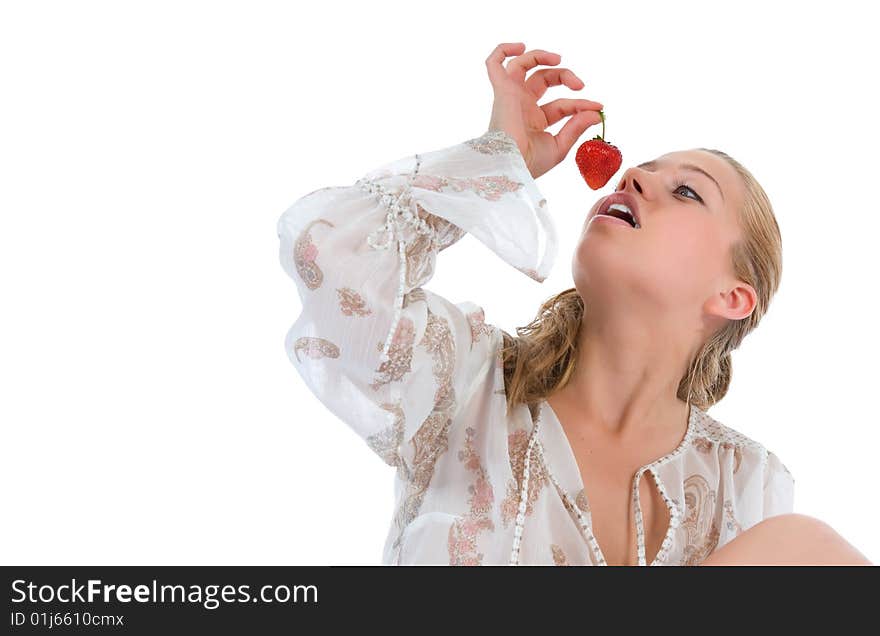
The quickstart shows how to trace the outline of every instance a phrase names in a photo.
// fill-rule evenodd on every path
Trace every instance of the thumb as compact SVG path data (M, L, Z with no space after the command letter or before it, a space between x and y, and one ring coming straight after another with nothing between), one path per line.
M588 127L601 123L601 118L598 112L593 110L583 110L571 116L563 127L555 137L559 153L560 159L566 157L573 146Z

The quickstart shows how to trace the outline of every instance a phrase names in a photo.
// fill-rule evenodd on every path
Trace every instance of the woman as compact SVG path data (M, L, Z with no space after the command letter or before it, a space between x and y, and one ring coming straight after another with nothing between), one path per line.
M730 377L730 353L761 318L779 282L781 246L770 204L752 176L726 154L706 149L673 152L625 172L612 199L599 199L587 215L572 263L575 286L547 300L536 319L514 337L485 322L483 308L471 302L454 303L424 288L432 276L438 253L469 233L526 276L543 283L556 257L556 232L535 179L561 162L586 128L599 122L600 102L570 99L535 105L549 86L584 87L569 69L541 69L525 77L537 64L558 65L561 56L519 44L500 44L485 61L495 98L488 132L459 144L387 163L350 186L321 188L300 198L278 219L281 264L297 284L303 311L286 336L285 349L311 391L396 471L396 509L383 554L383 563L685 565L739 563L866 563L866 559L821 521L792 513L794 480L778 456L705 412L725 394ZM639 227L602 214L611 202L626 203ZM572 116L555 137L543 131L566 116Z

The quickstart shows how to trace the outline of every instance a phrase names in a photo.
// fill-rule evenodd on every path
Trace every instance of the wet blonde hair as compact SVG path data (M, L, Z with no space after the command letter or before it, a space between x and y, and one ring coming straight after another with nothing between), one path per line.
M782 248L780 231L768 196L752 174L742 164L721 150L698 148L723 158L736 170L745 185L745 198L738 215L742 236L732 247L732 262L735 276L753 287L757 296L755 308L748 317L730 321L706 340L689 362L687 371L680 381L677 393L679 398L704 410L716 403L726 394L730 384L732 371L731 352L739 346L746 335L758 325L779 285L782 269ZM539 401L567 384L575 368L577 339L585 304L576 288L572 287L556 294L542 304L535 318L524 327L516 327L517 337L503 332L502 356L507 405L509 412L518 404L527 404L530 409Z

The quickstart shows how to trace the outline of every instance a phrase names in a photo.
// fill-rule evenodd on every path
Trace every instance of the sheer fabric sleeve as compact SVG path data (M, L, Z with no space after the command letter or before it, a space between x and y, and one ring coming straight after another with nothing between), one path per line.
M395 160L370 171L352 185L321 188L301 197L283 213L277 223L281 266L295 282L302 309L283 342L289 358L312 393L351 428L388 464L406 468L419 464L417 455L431 448L431 438L440 439L466 397L471 381L492 366L489 333L482 307L470 301L455 303L423 287L432 278L438 253L469 232L504 261L532 279L542 283L552 268L558 244L547 206L513 139L503 131L491 130L480 136L448 147Z
M763 519L773 516L793 512L794 494L794 480L792 475L776 454L768 451L767 460L765 468L763 494Z

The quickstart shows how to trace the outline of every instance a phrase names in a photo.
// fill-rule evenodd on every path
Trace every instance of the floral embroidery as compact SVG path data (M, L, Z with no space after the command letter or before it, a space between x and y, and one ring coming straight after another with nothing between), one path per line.
M299 337L294 344L293 350L298 362L302 362L299 355L301 351L310 358L317 359L324 357L334 358L338 358L340 354L339 348L333 343L326 339L318 337L306 337Z
M437 192L441 192L443 187L446 183L446 181L443 177L422 173L412 176L412 186Z
M727 529L738 535L744 530L735 517L733 509L733 504L731 500L725 500L723 505L726 517L727 517Z
M709 485L706 479L701 474L693 474L685 480L684 486L686 512L681 524L686 536L681 565L697 565L707 558L717 545L720 535L714 516L716 493Z
M519 151L518 146L515 141L506 131L494 129L487 131L479 137L467 140L464 143L478 152L489 155L500 155L518 153Z
M336 290L339 297L340 311L345 315L350 316L354 315L363 316L371 314L372 310L366 307L366 302L360 294L351 288L343 287Z
M450 565L481 565L484 554L477 551L477 535L482 531L493 531L495 527L489 515L494 499L494 492L473 443L477 430L472 427L467 427L465 445L458 455L459 460L465 462L465 467L476 474L475 483L468 486L469 497L468 498L469 510L468 514L455 520L449 530L448 541L449 561Z
M402 472L405 479L409 479L408 468L399 455L399 447L403 440L404 433L405 415L403 410L399 403L384 403L379 406L395 415L395 422L385 429L366 438L367 445L388 464L392 466L397 466Z
M551 548L554 564L557 566L568 566L569 564L567 559L561 547L556 544L551 544Z
M488 175L464 178L449 176L443 177L425 174L421 174L413 176L413 186L440 192L444 187L448 187L457 192L470 191L489 201L498 201L505 193L517 191L522 187L522 183L511 179L505 175Z
M472 345L477 343L481 334L491 334L491 327L485 323L485 316L482 308L466 315L471 331L471 343Z
M435 314L429 310L427 323L423 337L420 343L433 356L433 365L432 370L437 382L437 386L434 397L435 411L444 411L451 408L455 398L452 380L455 362L454 337L447 320Z
M710 453L714 445L711 439L703 437L696 437L693 441L694 447L700 452L706 454Z
M318 248L312 241L310 231L311 227L319 222L335 228L332 222L320 218L312 221L302 230L294 245L294 261L297 272L308 288L315 291L323 282L323 273L315 261L318 255Z
M438 458L448 449L448 432L452 421L451 414L455 407L455 396L453 384L454 354L454 338L447 321L428 310L427 325L424 336L419 344L426 347L433 357L432 373L437 384L433 410L413 436L412 441L414 455L405 494L394 520L399 534L391 547L398 548L405 528L417 515L426 491L433 475Z
M507 494L501 505L502 520L505 527L516 517L520 501L520 494L524 470L525 454L528 444L529 432L522 429L508 435L509 460L514 479L508 481L507 488ZM537 459L538 455L534 453L530 462L530 473L525 516L532 514L534 505L541 491L549 482L544 463Z
M405 374L411 371L411 365L413 354L413 345L415 337L415 328L411 319L406 316L401 316L388 352L388 359L382 362L377 370L379 377L372 382L370 386L374 390L378 390L382 385L401 380ZM383 343L377 344L380 351Z

